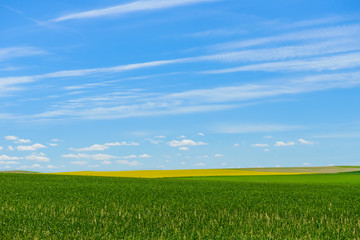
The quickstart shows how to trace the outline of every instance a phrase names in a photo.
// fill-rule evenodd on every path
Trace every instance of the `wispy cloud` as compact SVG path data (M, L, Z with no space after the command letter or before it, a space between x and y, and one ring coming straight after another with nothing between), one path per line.
M22 145L16 146L16 149L19 151L37 151L37 150L42 148L46 148L47 147L42 144L36 143L37 144L29 145Z
M135 12L146 11L158 10L163 9L176 7L180 6L200 3L207 2L212 2L216 0L170 0L172 1L166 0L138 0L140 1L135 1L128 3L105 8L98 9L94 9L89 11L79 12L71 14L61 16L57 18L50 20L52 22L59 22L68 20L79 19L95 18L109 16L118 15Z
M0 62L3 61L14 58L30 56L47 54L46 53L46 52L37 48L33 47L10 47L6 48L0 48Z
M14 136L6 136L4 137L6 140L13 141L15 143L30 143L31 141L32 140L26 139L22 139L18 137Z
M224 125L220 125L213 127L213 131L217 133L235 134L244 133L260 133L287 131L292 131L302 129L305 127L294 125L288 125L266 124L243 124L239 125L225 124ZM252 146L260 147L259 143ZM265 147L266 143L264 146L262 144L261 146Z
M10 77L6 77L0 78L0 97L2 92L8 92L22 89L18 85L24 84L46 79L61 78L78 77L82 77L91 75L95 76L99 74L111 74L128 71L145 68L161 66L171 64L187 62L192 59L180 58L182 59L166 60L154 61L139 63L120 65L111 67L83 69L71 70L57 71L43 74L35 75L22 76Z
M89 147L77 148L70 148L70 150L77 151L103 151L109 148L109 147L104 145L98 144L94 144Z
M23 89L19 85L47 79L62 78L82 78L86 76L98 77L102 75L116 74L127 71L133 71L148 68L152 68L176 64L191 64L201 62L218 62L224 64L228 63L241 62L246 63L246 65L228 68L222 68L214 70L198 70L204 73L220 74L243 71L318 71L342 69L350 68L359 66L359 52L350 52L360 50L360 44L357 40L360 36L360 25L348 25L324 28L320 28L283 35L277 35L263 39L251 39L250 42L254 42L260 44L268 42L274 44L279 40L287 42L286 46L280 47L276 46L266 45L261 48L253 49L238 50L229 43L225 44L228 48L222 49L220 53L185 57L181 58L158 60L105 67L69 70L63 70L36 75L20 76L10 76L0 78L0 94ZM2 51L4 56L15 56L21 54L37 54L44 53L40 50L31 48L11 48ZM65 87L67 90L100 86L107 86L117 81L104 82L86 83L82 85ZM247 48L247 44L240 44ZM334 56L328 54L339 54ZM248 64L253 62L258 62L254 64ZM130 78L127 79L135 79L136 77ZM14 51L18 53L10 53Z
M342 54L334 56L330 56L301 60L292 60L276 62L272 62L255 64L217 70L213 70L202 72L209 74L219 74L236 72L247 71L265 71L272 72L281 71L285 72L298 71L314 71L335 70L353 68L360 66L360 53L358 52L352 53Z
M192 90L161 95L148 93L151 97L139 97L136 101L123 99L117 101L113 98L106 98L98 97L96 103L89 99L83 99L81 104L74 104L75 100L59 103L54 106L56 109L28 116L25 117L30 120L43 119L56 119L70 117L80 119L115 119L133 117L155 116L160 115L174 115L215 111L237 108L247 106L256 103L255 101L272 97L291 95L340 88L347 88L360 85L360 72L352 72L348 73L338 73L314 75L290 79L281 79L269 80L260 83L246 84L224 87Z
M106 154L91 154L80 153L76 154L66 154L62 155L63 158L67 158L84 159L99 160L106 161L104 160L109 160L115 158L119 158L117 157L112 155Z
M175 93L162 97L165 99L190 100L192 101L214 103L236 101L242 101L261 98L281 95L296 94L314 91L326 90L334 88L339 88L352 87L360 84L360 72L351 72L349 73L329 74L306 76L308 77L302 77L286 80L276 80L255 84L244 84L236 86L223 87L208 89L204 89L192 90L179 93Z
M267 147L270 145L266 144L262 144L258 143L256 144L252 144L253 147Z
M302 144L309 145L313 145L314 143L314 142L303 139L298 139L298 141Z
M308 57L313 57L322 55L353 51L360 49L360 43L355 39L343 37L344 38L335 39L323 40L325 41L299 43L293 44L289 46L277 47L269 47L236 51L225 52L211 55L202 56L195 58L188 58L187 61L193 60L204 61L234 62L278 61L288 59Z
M199 141L200 142L196 142L190 139L185 139L181 140L173 140L169 142L168 143L169 146L174 147L190 146L194 146L207 145L207 143Z
M339 133L329 133L321 135L317 135L313 137L315 138L335 138L333 139L340 138L360 138L360 132L341 132Z
M137 146L140 144L138 143L133 141L131 142L121 141L123 142L116 142L106 143L103 145L108 146Z
M82 166L87 164L87 162L85 161L75 161L71 162L71 164L76 165Z
M30 160L40 162L50 162L50 160L44 153L40 153L38 154L34 153L25 157L26 160Z
M277 147L294 146L296 143L294 142L288 142L278 141L273 145Z
M121 160L117 160L116 163L122 165L137 166L142 165L142 164L136 161Z
M13 156L4 155L0 155L0 161L12 161L21 159L21 157Z
M279 35L271 36L262 38L258 38L240 41L236 41L225 43L219 44L212 47L213 49L220 50L227 50L231 49L251 47L265 44L274 43L295 41L299 41L319 39L331 39L346 36L359 36L360 32L360 24L349 24L347 25L336 26L324 27L314 29L291 32Z

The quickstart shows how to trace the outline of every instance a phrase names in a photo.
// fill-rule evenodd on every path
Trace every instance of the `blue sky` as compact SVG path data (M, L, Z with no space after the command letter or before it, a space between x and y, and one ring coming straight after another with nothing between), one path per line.
M333 1L283 0L265 1L209 0L69 1L5 1L0 4L0 143L0 170L18 169L45 172L88 170L178 169L246 167L360 165L360 3L356 0Z

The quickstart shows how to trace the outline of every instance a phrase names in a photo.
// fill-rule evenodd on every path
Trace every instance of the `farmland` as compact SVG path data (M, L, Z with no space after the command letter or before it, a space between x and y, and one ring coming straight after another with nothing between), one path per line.
M309 167L281 168L246 168L224 169L199 169L177 170L148 170L126 171L88 171L70 172L66 172L54 173L61 175L89 176L125 177L148 178L190 177L197 177L220 176L247 176L270 175L292 175L303 174L326 173L334 173L347 172L360 171L360 167L354 167L335 166L331 167Z
M245 176L145 179L147 178L126 178L32 174L0 173L0 239L213 239L320 239L357 239L360 235L360 174L343 173L333 174L269 176Z

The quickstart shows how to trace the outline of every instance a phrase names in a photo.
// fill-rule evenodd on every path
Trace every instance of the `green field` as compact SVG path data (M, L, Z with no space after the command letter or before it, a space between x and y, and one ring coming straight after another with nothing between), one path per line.
M32 174L0 173L0 239L251 239L360 239L360 174L356 173L280 176L209 177L148 179L49 175Z

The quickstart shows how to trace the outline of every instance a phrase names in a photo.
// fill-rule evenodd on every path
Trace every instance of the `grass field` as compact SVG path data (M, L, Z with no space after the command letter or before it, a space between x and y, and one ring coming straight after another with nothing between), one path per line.
M306 175L265 176L196 177L192 178L165 178L155 179L52 175L38 174L20 174L0 173L0 239L251 239L360 239L360 174L353 173Z

